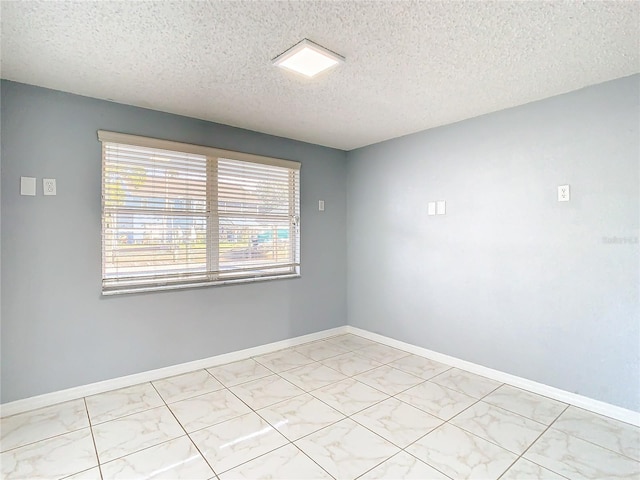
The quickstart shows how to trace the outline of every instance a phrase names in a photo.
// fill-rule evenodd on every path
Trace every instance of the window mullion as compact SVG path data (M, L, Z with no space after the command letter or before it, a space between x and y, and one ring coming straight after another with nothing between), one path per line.
M288 203L290 228L289 235L290 242L289 249L289 257L292 263L296 262L296 242L298 226L298 219L296 218L295 203L295 173L292 169L289 173ZM295 271L296 267L291 267L291 271Z
M214 157L207 157L207 239L206 243L207 253L207 270L210 280L217 280L219 275L219 224L218 201L218 159Z

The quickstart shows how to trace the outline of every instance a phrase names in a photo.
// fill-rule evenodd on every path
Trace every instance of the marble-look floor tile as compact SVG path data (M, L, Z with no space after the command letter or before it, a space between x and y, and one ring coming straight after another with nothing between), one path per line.
M341 347L351 351L359 349L377 343L373 341L357 335L351 334L345 334L332 337L327 339L327 341L331 342Z
M349 378L311 392L314 396L346 415L351 415L372 405L388 398L389 396L352 378Z
M227 387L233 386L250 381L272 375L273 372L251 358L206 369Z
M257 412L260 415L276 428L291 441L292 441L321 429L344 418L344 415L309 394L304 394L262 409Z
M37 442L2 453L0 459L1 479L6 480L28 480L62 478L94 467L98 465L91 432L89 428L85 428Z
M407 448L408 452L454 479L481 479L486 480L499 478L518 457L512 453L487 441L446 423Z
M540 466L521 457L499 480L566 480L566 477L564 477Z
M217 474L219 474L266 453L276 449L288 443L284 436L253 412L198 431L190 435L193 441Z
M401 370L427 380L450 369L451 366L434 361L427 358L416 355L409 355L390 363L390 366Z
M166 403L172 403L199 395L222 389L223 385L204 369L192 372L167 378L152 382L158 392Z
M542 396L505 384L500 387L485 397L483 401L510 411L546 425L550 425L566 408L567 404Z
M374 344L367 346L357 350L358 354L379 362L385 364L392 362L406 356L410 355L409 353L383 344L374 343Z
M89 423L85 404L83 399L79 399L3 418L0 421L0 451L5 451L62 434L88 427Z
M164 402L150 382L130 387L124 388L86 397L86 403L88 411L92 424L95 424L115 419L127 415L163 405Z
M221 480L321 480L333 480L331 476L297 448L293 445L289 444L252 460L224 473L220 476Z
M456 368L452 368L432 378L431 381L442 386L455 390L470 396L477 398L483 397L499 387L502 383Z
M102 480L102 478L99 467L93 467L95 468L88 469L65 478L64 480Z
M397 447L348 418L343 420L299 440L295 443L317 463L334 477L346 480L356 478L401 450Z
M640 461L640 428L635 426L600 415L575 407L571 406L553 423L552 428L593 443Z
M524 417L480 401L450 420L450 423L515 453L521 454L548 428L544 425Z
M540 437L528 451L524 453L524 458L566 477L577 480L584 479L606 479L610 480L619 479L640 479L640 462L621 455L609 450L551 428Z
M253 409L256 410L285 400L306 392L277 375L274 375L256 380L238 385L230 388L232 392Z
M450 480L447 476L409 454L402 451L368 472L364 475L358 478L358 480L394 480L398 479L409 480Z
M397 398L428 413L444 420L448 420L470 406L477 401L475 398L427 381L397 395Z
M382 364L368 358L358 355L356 351L343 354L322 361L321 363L347 376L351 376L359 374L377 367L382 366Z
M154 409L148 410L97 425L93 427L94 437L100 463L104 463L135 452L144 448L159 444L171 439L184 435L184 431L166 406L162 406Z
M354 378L359 381L390 395L395 395L425 381L423 379L394 368L385 365L355 376Z
M171 404L170 403L169 407L185 430L189 433L245 414L251 412L251 409L228 390L224 389L207 394Z
M294 368L314 362L315 361L291 348L272 353L256 357L254 357L255 360L272 371L278 373Z
M183 436L101 465L102 472L105 479L114 480L144 480L152 478L178 480L206 480L213 477L214 473L188 437Z
M316 389L347 378L346 376L337 371L319 363L313 363L283 372L279 375L293 384L307 391Z
M328 358L336 356L348 352L349 350L341 347L334 343L326 341L318 341L312 343L304 344L295 348L296 351L316 361L324 360Z
M404 448L443 423L441 420L403 402L395 398L390 398L382 402L374 405L354 415L352 419L400 447Z

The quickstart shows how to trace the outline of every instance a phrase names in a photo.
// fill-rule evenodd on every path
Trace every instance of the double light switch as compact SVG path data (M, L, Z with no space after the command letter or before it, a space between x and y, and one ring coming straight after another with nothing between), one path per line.
M428 215L445 215L446 213L446 203L443 199L442 201L430 202L428 202Z

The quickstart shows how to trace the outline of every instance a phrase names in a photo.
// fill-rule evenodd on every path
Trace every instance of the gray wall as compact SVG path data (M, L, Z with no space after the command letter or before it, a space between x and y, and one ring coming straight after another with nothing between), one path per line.
M348 312L349 324L473 362L627 408L640 410L639 251L639 96L640 76L636 75L553 98L355 150L348 153ZM446 216L427 216L427 202L441 198L447 201ZM559 204L556 199L556 186L569 183L572 189L572 202ZM606 243L603 237L615 237L631 243Z
M2 345L2 402L198 359L318 331L346 324L346 154L340 151L201 121L5 81L1 83L2 239ZM95 132L100 129L143 135L301 161L302 278L253 284L101 298L101 216L101 147ZM19 176L38 177L38 196L32 198L19 195ZM57 197L43 197L41 178L57 178ZM326 212L317 212L317 199L326 200Z
M635 76L346 153L339 151L201 121L3 81L1 85L1 320L2 402L219 354L342 325L349 319L350 324L431 349L631 409L640 410L639 244L606 242L610 237L635 242L639 234L639 76ZM257 284L100 298L100 146L95 133L99 128L298 160L302 161L302 279ZM19 196L19 176L37 176L39 196ZM446 199L447 216L426 216L427 201ZM58 196L41 196L41 178L57 178ZM572 185L572 202L557 203L555 187L566 182ZM345 206L348 189L348 285L345 281ZM327 212L317 213L317 199L326 199Z

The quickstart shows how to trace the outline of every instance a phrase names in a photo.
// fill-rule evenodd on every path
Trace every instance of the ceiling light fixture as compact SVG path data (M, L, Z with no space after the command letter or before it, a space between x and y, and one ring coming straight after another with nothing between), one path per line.
M337 66L345 61L343 57L307 39L303 40L275 58L273 61L273 65L301 74L309 78L311 78L322 72Z

